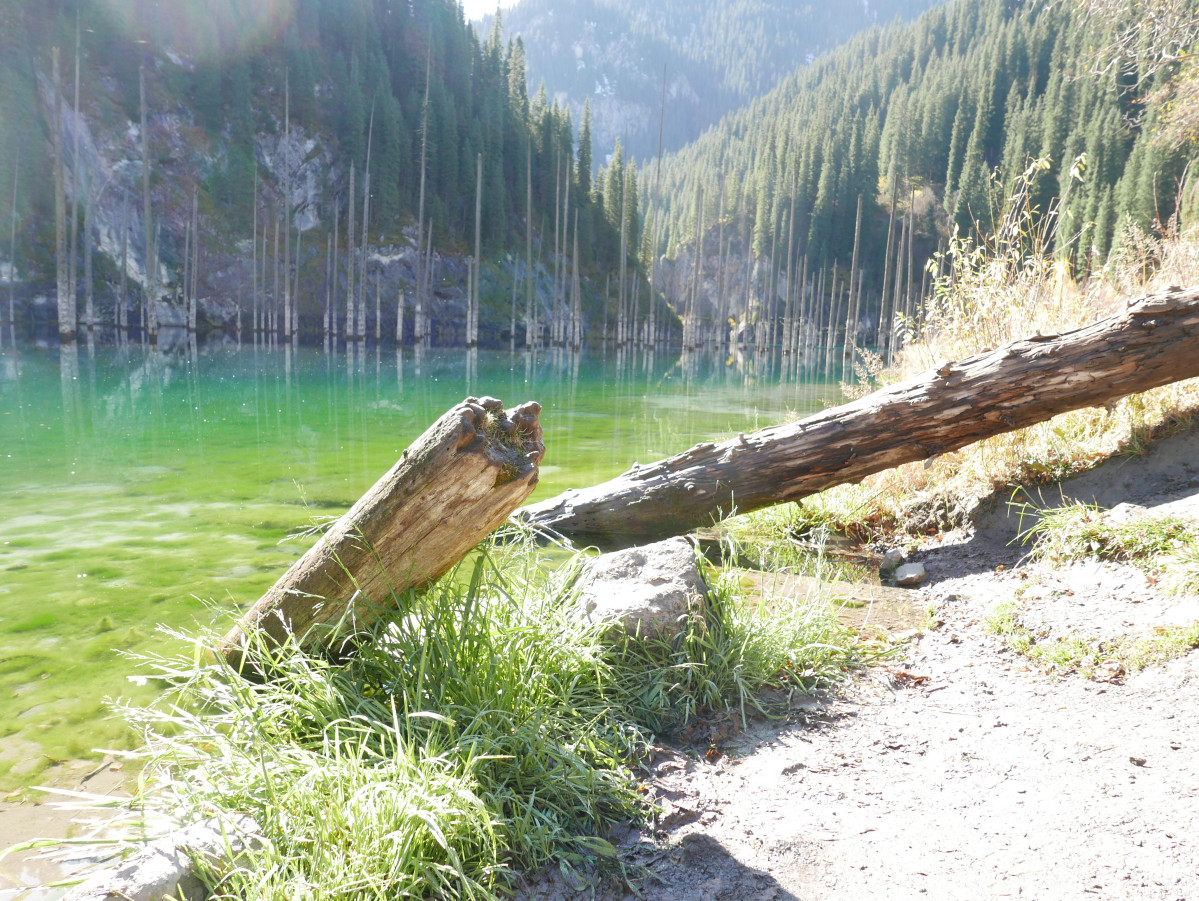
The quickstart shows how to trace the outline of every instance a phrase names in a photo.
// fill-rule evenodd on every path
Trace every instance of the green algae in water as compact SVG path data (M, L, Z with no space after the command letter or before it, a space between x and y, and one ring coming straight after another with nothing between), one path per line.
M153 654L167 649L158 624L189 630L224 629L312 543L311 534L288 540L324 518L339 515L396 462L403 449L448 408L469 394L499 396L509 407L527 400L540 401L547 454L534 500L611 478L630 466L820 409L839 395L835 385L785 383L713 358L684 373L675 355L600 358L457 351L338 353L252 346L188 352L156 352L138 348L6 351L0 357L0 739L0 789L38 782L49 765L133 740L122 720L102 703L106 697L148 701L157 686L129 681L135 665L122 653Z

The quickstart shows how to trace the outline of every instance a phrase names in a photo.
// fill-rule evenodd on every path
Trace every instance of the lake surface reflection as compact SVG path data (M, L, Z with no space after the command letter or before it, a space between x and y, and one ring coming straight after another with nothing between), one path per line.
M105 697L148 698L153 689L128 682L135 665L118 652L157 653L171 646L158 623L185 630L226 623L238 609L253 602L312 541L291 536L348 508L440 414L467 395L494 395L508 406L528 400L540 401L547 454L534 500L610 478L636 462L647 463L693 445L802 416L840 399L837 385L779 377L780 362L762 358L627 354L390 349L330 352L286 346L193 346L167 352L138 347L8 348L0 359L0 787L30 782L56 760L81 758L111 743L128 743L122 722L107 709Z

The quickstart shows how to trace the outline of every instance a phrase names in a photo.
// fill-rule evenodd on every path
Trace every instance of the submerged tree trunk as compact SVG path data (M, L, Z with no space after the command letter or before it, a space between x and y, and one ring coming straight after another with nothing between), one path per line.
M89 189L85 199L82 241L83 264L84 268L85 322L89 331L94 331L95 324L93 246L91 240L91 235L93 224L94 200Z
M143 214L145 234L145 265L144 308L146 319L146 326L151 342L156 344L158 327L157 316L157 259L155 249L150 183L150 167L147 105L144 66L139 69L139 82L143 197Z
M282 208L283 228L282 301L283 323L283 335L286 340L290 340L293 331L291 293L290 232L292 219L291 210L290 141L290 109L289 70L285 69L285 102L283 156L283 204Z
M220 643L219 650L233 666L242 667L247 649L260 640L268 646L283 644L292 635L303 648L328 648L358 629L394 612L393 594L427 587L463 558L468 551L500 525L535 488L544 448L539 421L540 406L532 401L505 413L500 400L470 398L448 411L405 451L398 462L266 593Z
M526 266L525 272L526 282L525 349L530 349L533 344L534 294L532 259L532 186L531 151L531 142L527 138L526 155Z
M1199 287L1147 296L1129 303L1125 311L1063 335L1038 336L933 369L902 383L792 424L768 428L718 444L703 444L656 464L635 468L602 485L567 493L522 510L522 519L574 539L609 547L626 546L682 533L730 515L799 499L883 470L951 451L985 438L1035 424L1074 409L1107 403L1124 396L1199 375Z
M128 270L128 236L130 225L128 190L125 188L123 203L123 217L121 247L121 267L119 289L117 302L116 323L118 329L122 336L127 328L127 292Z
M20 171L20 146L18 142L14 151L14 165L12 199L10 209L9 289L7 319L15 339L15 291L17 279L16 259L16 245L18 188Z
M345 341L353 343L356 324L356 314L355 305L357 298L357 292L355 284L355 237L354 233L355 221L355 196L354 192L355 172L354 162L352 160L350 165L348 201L349 207L347 219L347 304L345 320Z
M80 158L80 81L81 29L80 14L77 9L74 62L74 100L72 108L72 133L73 137L69 248L68 283L68 293L73 310L77 303L78 291L78 259L79 237L78 233L82 176Z
M59 66L59 48L53 47L52 52L52 78L54 98L53 114L54 120L51 129L52 163L54 171L55 211L55 246L57 315L60 340L73 341L75 335L74 304L68 290L69 282L66 235L65 179L62 132L61 81Z

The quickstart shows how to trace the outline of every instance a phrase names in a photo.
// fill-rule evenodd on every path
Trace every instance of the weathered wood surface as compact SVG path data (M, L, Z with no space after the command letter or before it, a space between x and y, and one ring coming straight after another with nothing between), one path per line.
M260 635L270 644L280 644L294 635L303 648L328 647L354 630L392 613L391 594L427 587L460 561L471 548L502 524L535 488L544 448L539 420L540 405L531 401L505 413L500 400L468 398L442 416L404 452L400 460L288 570L221 641L218 649L235 667L241 667L250 636Z
M240 857L262 841L257 824L248 816L237 815L225 820L210 819L195 824L154 842L116 867L98 872L66 894L63 901L165 901L172 898L181 901L202 901L210 895L199 875L198 860L203 860L206 867L218 873L227 871L238 864Z
M1037 336L930 370L907 381L792 424L770 427L718 444L700 444L683 453L649 466L638 466L601 485L568 492L519 511L520 518L579 542L610 548L643 543L708 525L728 515L791 501L900 465L954 450L979 440L1041 422L1073 409L1108 403L1121 397L1199 375L1199 288L1176 289L1130 301L1120 313L1062 335Z

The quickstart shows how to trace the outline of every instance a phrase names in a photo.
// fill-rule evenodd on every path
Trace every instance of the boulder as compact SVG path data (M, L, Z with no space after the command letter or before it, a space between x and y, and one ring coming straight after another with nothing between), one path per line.
M902 587L915 587L924 583L927 578L927 571L922 563L908 563L897 567L893 577L896 584Z
M258 825L248 815L240 814L224 820L213 818L196 823L156 841L114 868L103 870L93 875L66 895L63 901L109 901L114 898L129 901L161 901L171 898L187 901L203 901L209 894L199 874L204 867L219 874L237 866L248 851L262 846L263 841Z
M663 541L601 555L590 562L581 580L582 588L578 606L580 615L588 622L608 622L619 625L626 633L648 639L672 639L685 631L689 615L705 615L708 589L699 571L693 546L684 537L675 537Z
M1144 517L1149 511L1148 507L1132 503L1119 503L1108 512L1107 517L1109 523L1116 525L1127 524Z

